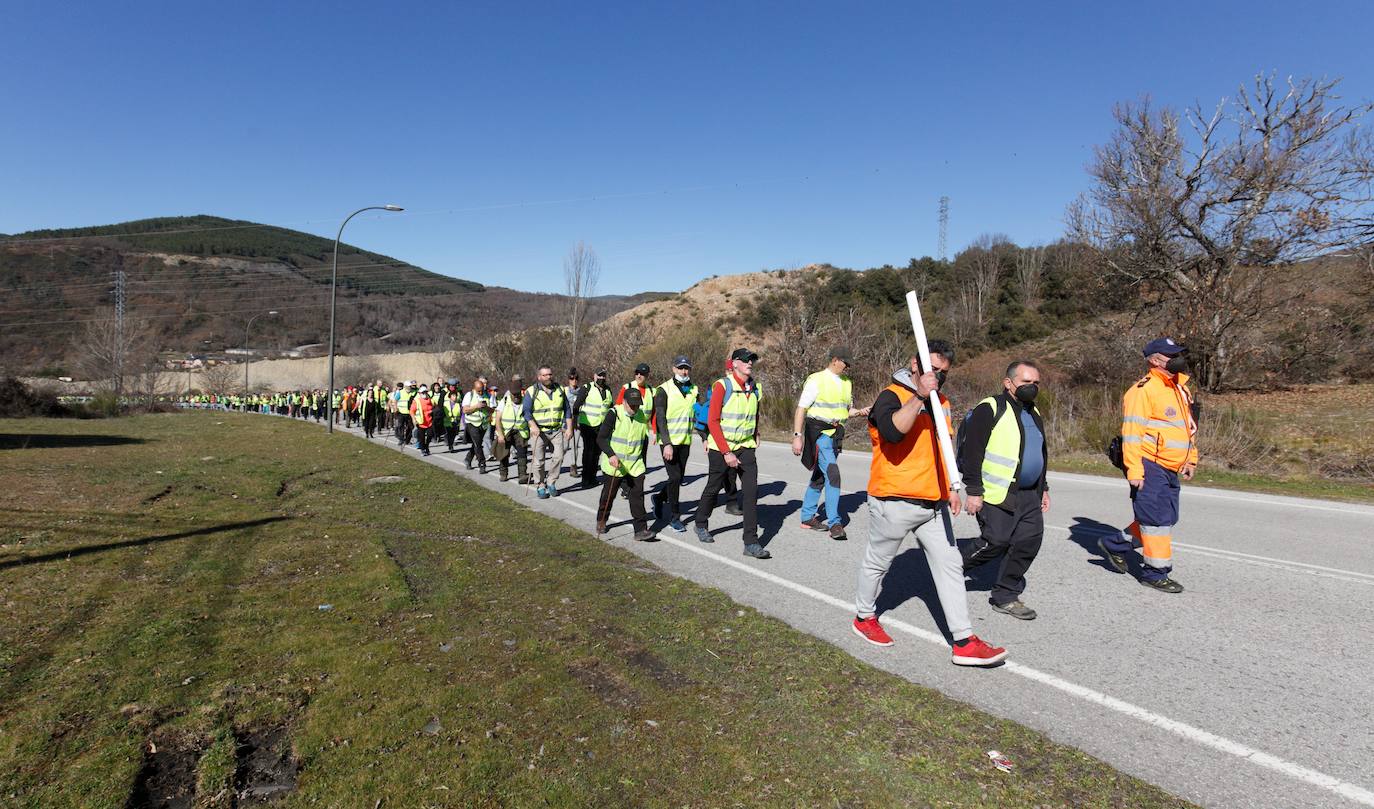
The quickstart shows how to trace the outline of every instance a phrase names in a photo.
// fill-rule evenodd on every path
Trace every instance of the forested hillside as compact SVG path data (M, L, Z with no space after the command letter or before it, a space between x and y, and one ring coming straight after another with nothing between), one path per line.
M191 352L245 346L277 350L326 341L332 240L288 229L209 216L158 218L100 227L33 231L0 238L0 349L12 371L74 371L81 357L81 336L113 317L116 275L124 274L126 319L144 346L164 351ZM350 353L454 347L482 335L560 322L569 303L562 295L518 291L440 275L391 257L341 245L339 269L339 346ZM604 296L590 301L589 320L594 321L655 296L635 296ZM245 334L249 319L257 315L251 335Z

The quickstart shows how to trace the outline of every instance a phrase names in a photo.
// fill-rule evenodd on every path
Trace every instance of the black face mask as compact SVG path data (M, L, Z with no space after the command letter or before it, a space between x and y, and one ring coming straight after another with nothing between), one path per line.
M1186 356L1180 355L1169 358L1165 366L1165 370L1172 374L1177 374L1187 370L1189 362Z
M947 376L947 371L943 370L936 370L935 374L939 388L943 388L945 384Z
M1034 404L1038 395L1038 384L1034 383L1030 383L1016 387L1014 394L1016 399L1023 404L1028 405Z

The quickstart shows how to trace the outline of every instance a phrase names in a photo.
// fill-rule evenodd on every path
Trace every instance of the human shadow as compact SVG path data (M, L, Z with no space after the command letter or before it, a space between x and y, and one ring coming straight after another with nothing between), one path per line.
M107 551L140 546L187 538L256 527L290 519L285 516L273 516L255 520L211 526L170 534L158 535L123 541L83 546L61 551L0 561L0 570L83 556Z
M944 615L924 551L918 546L913 546L899 554L894 560L883 580L882 588L876 602L876 613L881 615L900 606L913 598L921 599L940 632L952 643L952 637Z
M22 434L0 433L0 449L41 449L110 446L147 443L145 439L116 435L72 435L50 434Z
M1086 517L1073 517L1073 523L1069 529L1069 539L1079 545L1090 554L1089 564L1105 569L1114 574L1119 575L1118 571L1109 563L1097 544L1101 537L1119 534L1120 528Z

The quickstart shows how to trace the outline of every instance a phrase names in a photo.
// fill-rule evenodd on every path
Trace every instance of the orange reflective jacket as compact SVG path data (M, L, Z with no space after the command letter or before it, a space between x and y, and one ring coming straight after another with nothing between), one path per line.
M883 441L876 427L868 425L873 450L868 488L869 495L879 497L939 501L949 499L950 478L939 447L933 419L927 409L918 415L911 429L900 443L890 443ZM916 393L903 385L893 384L888 387L903 405ZM946 420L949 427L949 401L941 394Z
M427 397L422 397L418 396L411 402L410 409L410 413L414 422L415 426L425 428L432 426L432 422L433 402Z
M1144 478L1143 460L1147 459L1169 470L1179 471L1187 464L1197 464L1198 456L1195 442L1197 426L1192 413L1192 397L1186 386L1189 376L1180 373L1176 379L1160 369L1152 368L1149 374L1128 389L1123 397L1123 412L1121 429L1123 458L1128 480Z

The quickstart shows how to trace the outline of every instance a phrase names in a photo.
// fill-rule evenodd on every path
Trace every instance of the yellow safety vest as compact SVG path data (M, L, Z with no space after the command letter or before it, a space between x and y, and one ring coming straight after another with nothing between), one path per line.
M1007 406L994 424L988 439L980 472L984 488L984 503L996 505L1005 501L1017 470L1021 445L1021 433L1017 415L1012 407ZM998 410L996 397L989 397L979 402L978 406L988 404L995 414Z
M610 465L609 456L602 454L600 461L601 470L609 476L624 477L635 477L644 475L646 470L644 454L645 442L649 429L648 425L649 417L647 408L642 407L632 415L622 403L616 406L617 419L610 441L611 446L620 462L618 467Z
M543 430L554 430L562 427L566 410L566 397L561 387L556 386L552 393L546 392L539 384L530 387L528 391L532 399L532 420Z
M695 413L694 409L699 389L693 384L685 395L675 381L670 379L658 387L665 392L667 400L665 415L667 422L665 426L671 444L677 446L690 444Z
M468 413L464 413L464 418L468 425L481 428L486 427L489 423L490 412L482 409ZM484 395L470 390L462 397L462 406L468 406L476 404L490 404L488 398Z
M748 391L738 385L733 374L721 379L727 394L721 410L720 427L730 451L747 448L755 448L757 444L757 419L762 389L755 382L752 390ZM718 451L713 441L707 441L708 450Z
M510 392L507 392L501 401L499 412L503 432L517 431L523 438L528 438L530 434L529 424L523 419L522 410L523 400L517 401Z
M806 381L806 385L816 384L817 398L807 409L805 413L806 417L833 424L842 423L848 418L848 412L853 403L851 379L838 377L827 370L810 374ZM832 428L822 431L822 435L833 435L836 430Z
M590 387L588 394L580 411L578 417L579 424L598 428L603 422L613 399L608 389L603 391L598 385L593 383Z

